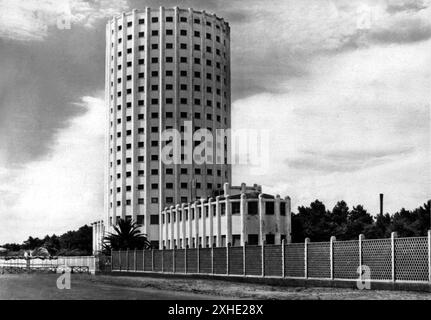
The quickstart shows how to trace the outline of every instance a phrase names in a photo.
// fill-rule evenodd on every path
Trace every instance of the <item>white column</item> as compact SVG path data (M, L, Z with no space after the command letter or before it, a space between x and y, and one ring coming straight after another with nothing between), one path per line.
M97 236L96 240L97 238L97 243L96 248L97 246L97 251L100 251L101 250L101 246L102 230L102 221L99 221L98 224L98 232Z
M214 242L214 232L213 227L214 229L214 223L213 200L211 197L208 201L208 208L209 226L209 245L212 249Z
M186 248L187 245L186 240L186 211L184 202L181 206L182 220L182 240L183 238L182 244L182 248Z
M163 217L164 215L166 220L166 212L164 210L160 210L159 215L159 227L158 225L159 231L159 248L157 249L161 250L162 249L162 245L164 237L163 232L163 225L164 225L163 221Z
M197 201L193 204L193 208L195 213L195 243L197 249L199 246L199 206Z
M288 243L288 244L292 242L292 231L291 212L291 199L288 195L286 198L285 196L285 208L286 212L285 213L286 233L287 231L286 238L286 243Z
M217 239L216 244L217 247L221 247L222 243L221 242L221 214L220 209L221 211L220 204L220 196L217 196L216 199L216 235Z
M182 211L180 211L180 206L178 203L175 207L176 221L176 237L175 237L177 244L177 248L180 248L180 241L181 237L180 232L180 223L181 225L180 219L180 215L182 215Z
M95 246L96 240L96 227L95 223L90 224L92 225L92 246L93 254L95 253L96 249L96 244Z
M193 205L189 204L187 209L188 211L188 218L189 227L188 240L189 238L188 245L189 243L189 248L192 248L193 241L192 240L193 235L192 230L192 206Z
M174 216L176 219L176 212L174 206L172 206L170 207L171 223L171 230L170 245L170 249L173 249L174 247L174 242L175 236L174 231L175 233L175 228L176 222L174 222Z
M226 218L226 245L230 244L231 246L232 244L232 219L231 206L229 196L226 196L225 206Z
M165 246L164 246L167 250L168 248L169 230L169 221L171 217L171 213L169 209L166 206L165 211Z
M264 225L265 213L266 211L264 199L262 194L259 194L258 200L259 220L259 245L263 245L263 244L265 241Z
M248 234L247 229L247 218L248 214L247 207L247 201L246 194L242 192L240 200L240 208L241 228L241 246L245 246L245 245L247 241Z
M283 229L281 225L281 220L280 215L281 217L280 210L280 195L276 195L276 197L274 203L274 209L276 225L275 240L275 244L277 245L281 244L281 230Z
M202 237L202 248L205 248L206 246L206 216L205 203L205 199L203 198L201 198L201 211L202 221L201 219L202 225L202 229L201 233Z

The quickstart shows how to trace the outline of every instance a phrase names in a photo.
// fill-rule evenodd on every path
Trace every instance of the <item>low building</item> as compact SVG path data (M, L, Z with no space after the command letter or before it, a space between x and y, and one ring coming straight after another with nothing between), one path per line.
M227 182L224 186L223 194L214 198L203 199L190 203L185 203L167 208L161 212L162 233L160 237L160 248L172 249L190 247L188 248L202 247L241 246L245 244L251 245L270 244L280 244L284 238L287 244L291 242L291 202L289 196L282 199L279 195L275 196L262 193L262 188L257 185L248 188L244 183L238 187L232 187Z

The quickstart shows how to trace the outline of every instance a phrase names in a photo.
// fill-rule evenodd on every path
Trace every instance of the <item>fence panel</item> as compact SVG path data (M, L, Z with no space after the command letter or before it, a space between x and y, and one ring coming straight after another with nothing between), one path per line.
M208 274L212 272L212 266L211 249L209 248L202 248L204 249L200 249L199 256L199 262L200 268L199 272L202 273L208 273Z
M128 270L127 253L127 251L120 251L120 269L123 271Z
M143 261L143 257L144 253L143 250L138 250L140 251L136 251L136 270L138 271L142 271L144 270Z
M166 272L173 272L173 250L163 250L163 271Z
M197 254L197 249L188 249L187 252L187 273L196 273L198 272L197 263L198 265Z
M282 275L282 249L281 245L267 245L269 246L265 246L264 254L265 268L265 275L270 276L277 276L281 277Z
M243 248L241 247L230 247L229 250L229 274L236 275L243 275Z
M134 250L132 250L128 252L128 270L129 270L133 271L135 267L134 262L135 264L135 259Z
M143 255L144 253L144 271L152 271L152 263L153 265L152 256L152 251L150 250L144 250Z
M185 273L185 250L183 249L177 249L175 253L175 272L178 273Z
M429 276L428 271L428 237L417 237L415 238L395 238L395 270L396 280L413 281L428 281Z
M331 278L330 265L330 242L320 242L318 243L308 243L308 255L307 259L308 259L307 263L308 269L308 277L313 278Z
M362 249L363 265L369 266L371 273L371 280L392 280L392 268L391 245L391 239L375 239L369 240L367 239L362 241Z
M185 273L187 268L187 273L197 273L226 275L228 271L232 275L244 275L244 247L229 247L229 271L227 267L227 247L197 249L177 249L174 256L174 250L112 251L111 268L116 271L145 271ZM357 272L360 261L360 254L362 254L362 264L369 267L372 281L392 281L392 256L391 239L363 239L362 244L362 252L359 253L359 240L333 242L333 270L335 279L355 280L360 276ZM402 282L428 282L429 273L428 258L428 237L417 237L413 238L394 238L395 266L395 280ZM318 243L308 243L307 258L307 274L309 278L330 278L330 242L320 242ZM284 268L286 278L303 278L305 274L304 243L285 244ZM282 247L278 245L267 245L264 250L265 276L282 276ZM262 246L245 246L245 264L246 275L262 276ZM73 265L95 265L96 257L59 257L51 261L34 259L29 262L32 267L62 264ZM18 261L10 259L3 264L10 266ZM21 263L24 269L26 263Z
M120 256L118 251L112 251L112 260L111 262L112 266L112 270L119 270L120 268L120 262L119 258Z
M154 271L161 272L163 271L163 250L154 250Z
M226 248L224 247L217 247L219 248L214 248L214 273L217 274L226 274L226 266L227 268L226 261Z
M304 248L304 243L294 243L292 244L287 244L285 247L285 277L305 277Z
M254 246L249 245L251 246L246 246L246 274L249 275L254 275L258 276L262 275L262 258L261 260L262 255L262 251L261 246Z
M334 265L334 278L339 279L356 279L360 276L357 272L359 265L359 240L353 240L351 241L335 241L333 249Z

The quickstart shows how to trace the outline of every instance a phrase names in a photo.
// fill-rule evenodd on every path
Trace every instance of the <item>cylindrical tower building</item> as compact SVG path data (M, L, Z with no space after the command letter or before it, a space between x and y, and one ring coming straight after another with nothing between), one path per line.
M215 135L216 129L229 129L231 124L230 41L230 28L228 23L212 14L191 9L167 8L135 10L115 17L108 22L106 32L106 103L108 111L106 190L106 225L109 232L120 218L137 221L154 245L158 245L161 222L161 212L165 207L213 195L213 191L222 189L225 182L231 182L231 166L225 163L216 164L216 159L211 163L197 164L193 161L187 161L184 149L191 146L182 146L181 164L167 164L162 161L161 152L166 142L161 141L162 132L167 129L176 129L184 136L185 121L191 121L193 133L199 129L208 129ZM215 154L216 143L215 139L212 145Z

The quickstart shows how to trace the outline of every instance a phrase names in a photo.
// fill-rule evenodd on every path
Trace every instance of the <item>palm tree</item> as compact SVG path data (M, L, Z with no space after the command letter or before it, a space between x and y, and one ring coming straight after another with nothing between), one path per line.
M104 249L108 251L112 250L141 249L147 249L151 248L151 244L146 235L141 233L139 229L139 225L135 222L128 220L120 219L117 224L114 228L115 233L110 233L104 237L103 241L103 245Z

